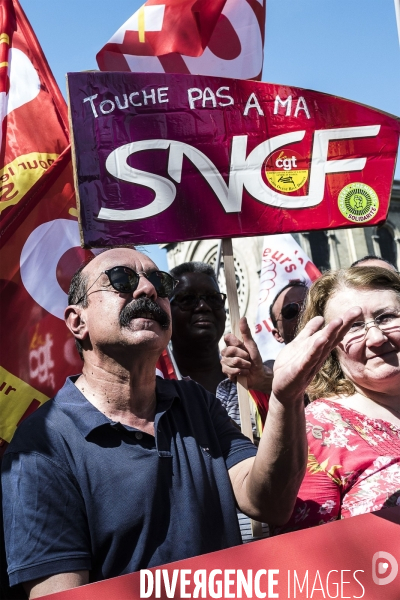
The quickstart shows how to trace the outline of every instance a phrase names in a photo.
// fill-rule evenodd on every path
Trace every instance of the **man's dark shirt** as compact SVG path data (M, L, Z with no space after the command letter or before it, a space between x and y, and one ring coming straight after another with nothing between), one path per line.
M67 380L60 392L21 424L3 458L4 517L9 576L11 585L64 572L89 570L91 582L241 544L233 493L227 469L257 453L255 447L235 428L218 400L193 381L165 381L157 377L157 404L155 420L155 437L128 426L113 422L86 400L74 384L76 377Z

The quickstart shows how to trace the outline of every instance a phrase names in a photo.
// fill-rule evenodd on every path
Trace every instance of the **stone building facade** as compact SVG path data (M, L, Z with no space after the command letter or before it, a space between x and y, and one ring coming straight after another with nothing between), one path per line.
M349 266L358 259L366 255L374 255L382 257L391 262L400 270L400 181L394 181L388 218L383 226L347 229L305 232L293 236L321 271ZM247 316L250 324L254 324L258 295L258 284L263 243L263 236L258 237L238 238L233 240L240 313ZM188 261L200 261L215 264L218 252L218 240L202 240L196 241L175 243L163 245L167 250L167 257L169 268ZM225 287L222 268L219 275L221 292Z

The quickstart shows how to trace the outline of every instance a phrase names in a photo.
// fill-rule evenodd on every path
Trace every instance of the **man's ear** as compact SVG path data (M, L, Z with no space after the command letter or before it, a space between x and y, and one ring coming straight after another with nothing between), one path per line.
M284 339L283 338L277 329L273 328L271 332L275 339L280 343L284 343Z
M65 310L64 316L66 325L76 339L84 340L88 334L86 323L84 316L82 307L75 305L69 305Z

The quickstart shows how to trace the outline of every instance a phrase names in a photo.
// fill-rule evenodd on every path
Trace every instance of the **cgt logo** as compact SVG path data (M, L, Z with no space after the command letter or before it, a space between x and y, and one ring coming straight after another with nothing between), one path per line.
M374 554L372 561L372 576L373 580L376 585L386 585L392 582L396 577L398 573L398 565L397 561L392 554L384 551L379 551ZM388 569L390 564L390 570Z
M289 197L276 190L287 192L294 191L290 188L276 186L275 190L270 188L263 179L262 168L263 162L272 154L283 147L301 141L306 134L305 130L282 134L266 140L247 153L248 135L233 136L231 145L229 179L228 184L211 160L197 148L179 141L164 139L147 140L132 142L115 149L107 158L105 165L107 172L117 179L136 185L150 188L155 194L154 200L145 207L126 210L101 207L98 216L99 220L132 221L153 217L167 209L173 202L176 196L176 183L181 183L184 158L188 159L205 179L227 213L241 212L244 188L255 199L264 204L282 208L300 208L316 206L323 200L326 174L356 171L363 171L367 157L348 158L339 160L328 160L329 145L331 141L378 136L380 125L369 126L316 130L314 136L310 170L310 182L308 194ZM168 151L168 178L131 167L127 162L130 156L136 153L156 150ZM305 179L300 181L299 185L304 185Z

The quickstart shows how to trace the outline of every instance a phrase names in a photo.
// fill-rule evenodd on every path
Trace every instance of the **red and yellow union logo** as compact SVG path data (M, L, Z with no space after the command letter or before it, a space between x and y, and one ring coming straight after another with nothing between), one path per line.
M270 185L277 190L281 192L288 193L296 191L303 187L308 178L308 169L304 169L304 158L297 152L290 149L279 149L268 157L263 166L264 173Z

